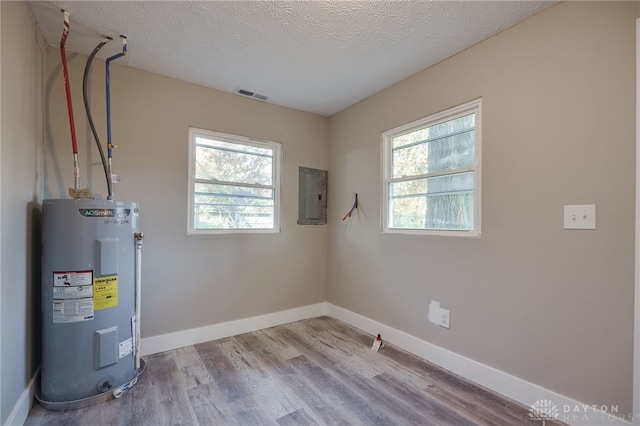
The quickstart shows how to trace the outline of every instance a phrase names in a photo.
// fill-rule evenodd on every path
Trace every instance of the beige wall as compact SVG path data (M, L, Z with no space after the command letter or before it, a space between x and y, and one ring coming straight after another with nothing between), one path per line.
M141 202L141 228L145 235L143 254L142 319L142 336L147 337L259 315L326 301L326 268L327 226L297 226L299 166L328 169L328 118L266 104L118 65L114 62L111 69L113 142L123 148L114 152L114 172L121 175L122 183L115 185L116 199ZM187 223L188 133L190 126L280 142L283 146L282 231L276 234L186 235ZM49 67L46 88L45 198L67 198L67 188L72 186L72 154L58 48L50 48L48 52ZM86 57L70 54L69 61L81 163L81 187L88 186L93 193L106 197L106 183L95 144L89 139L82 99L81 84ZM93 116L104 144L106 138L104 60L96 59L92 71L90 96ZM113 55L119 47L112 45L104 48L104 54ZM135 41L130 41L129 55L135 55Z
M585 403L619 406L620 413L631 414L633 369L635 82L635 19L639 16L637 2L567 2L555 7L359 103L331 118L329 158L332 185L329 197L330 215L328 301L399 329L447 349ZM380 234L380 135L383 131L478 97L483 97L482 238L476 239ZM564 231L562 221L564 204L597 204L597 231ZM427 307L432 298L451 311L451 329L436 328L427 322ZM347 229L342 225L339 212L349 208L356 191L361 202L360 214Z
M44 42L36 27L27 2L2 2L0 4L2 23L1 105L2 121L0 140L1 175L0 232L2 236L0 251L1 275L0 290L1 306L0 369L1 387L0 424L5 424L40 363L39 284L40 219L38 182L40 178L38 164L42 147L42 71L44 55L40 46Z

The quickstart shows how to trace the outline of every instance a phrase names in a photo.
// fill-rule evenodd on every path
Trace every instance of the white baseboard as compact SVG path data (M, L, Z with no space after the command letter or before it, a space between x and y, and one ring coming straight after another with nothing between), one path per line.
M356 327L374 336L379 333L383 336L384 340L471 381L529 407L535 404L547 403L552 410L555 404L556 411L552 414L558 413L557 419L571 425L580 426L584 425L613 426L630 426L634 418L633 414L617 412L618 407L590 406L532 383L427 342L416 337L335 305L327 303L326 314ZM530 419L523 419L523 423L529 423ZM542 424L541 420L530 424Z
M34 372L34 373L31 379L27 385L6 421L4 426L20 426L24 424L32 407L36 389L36 381L40 371L40 367Z
M327 303L316 304L243 319L165 334L141 339L140 350L143 356L179 348L204 342L241 334L318 316L325 315Z

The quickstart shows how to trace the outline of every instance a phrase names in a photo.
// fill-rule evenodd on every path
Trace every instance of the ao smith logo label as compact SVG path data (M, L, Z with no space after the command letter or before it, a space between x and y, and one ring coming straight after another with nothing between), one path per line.
M127 218L130 214L130 209L79 209L79 213L84 217L96 217L101 218L105 217L114 218Z

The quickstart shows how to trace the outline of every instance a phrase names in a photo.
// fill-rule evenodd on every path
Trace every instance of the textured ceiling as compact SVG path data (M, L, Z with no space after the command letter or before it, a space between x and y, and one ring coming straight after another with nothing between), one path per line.
M30 1L37 24L50 44L58 47L62 31L62 8L70 12L71 28L66 49L88 55L105 35L115 38L96 57L104 59L120 50L119 34L127 35L129 53L117 63L231 93L240 88L269 96L270 103L329 116L391 85L558 3L549 1L288 1Z

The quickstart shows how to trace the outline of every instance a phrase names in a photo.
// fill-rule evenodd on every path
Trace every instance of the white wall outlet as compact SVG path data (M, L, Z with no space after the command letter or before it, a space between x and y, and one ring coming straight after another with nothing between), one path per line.
M450 327L450 311L445 309L440 308L440 323L439 325L445 328L449 329Z
M596 205L592 204L593 205L564 205L564 229L585 229L596 230Z

